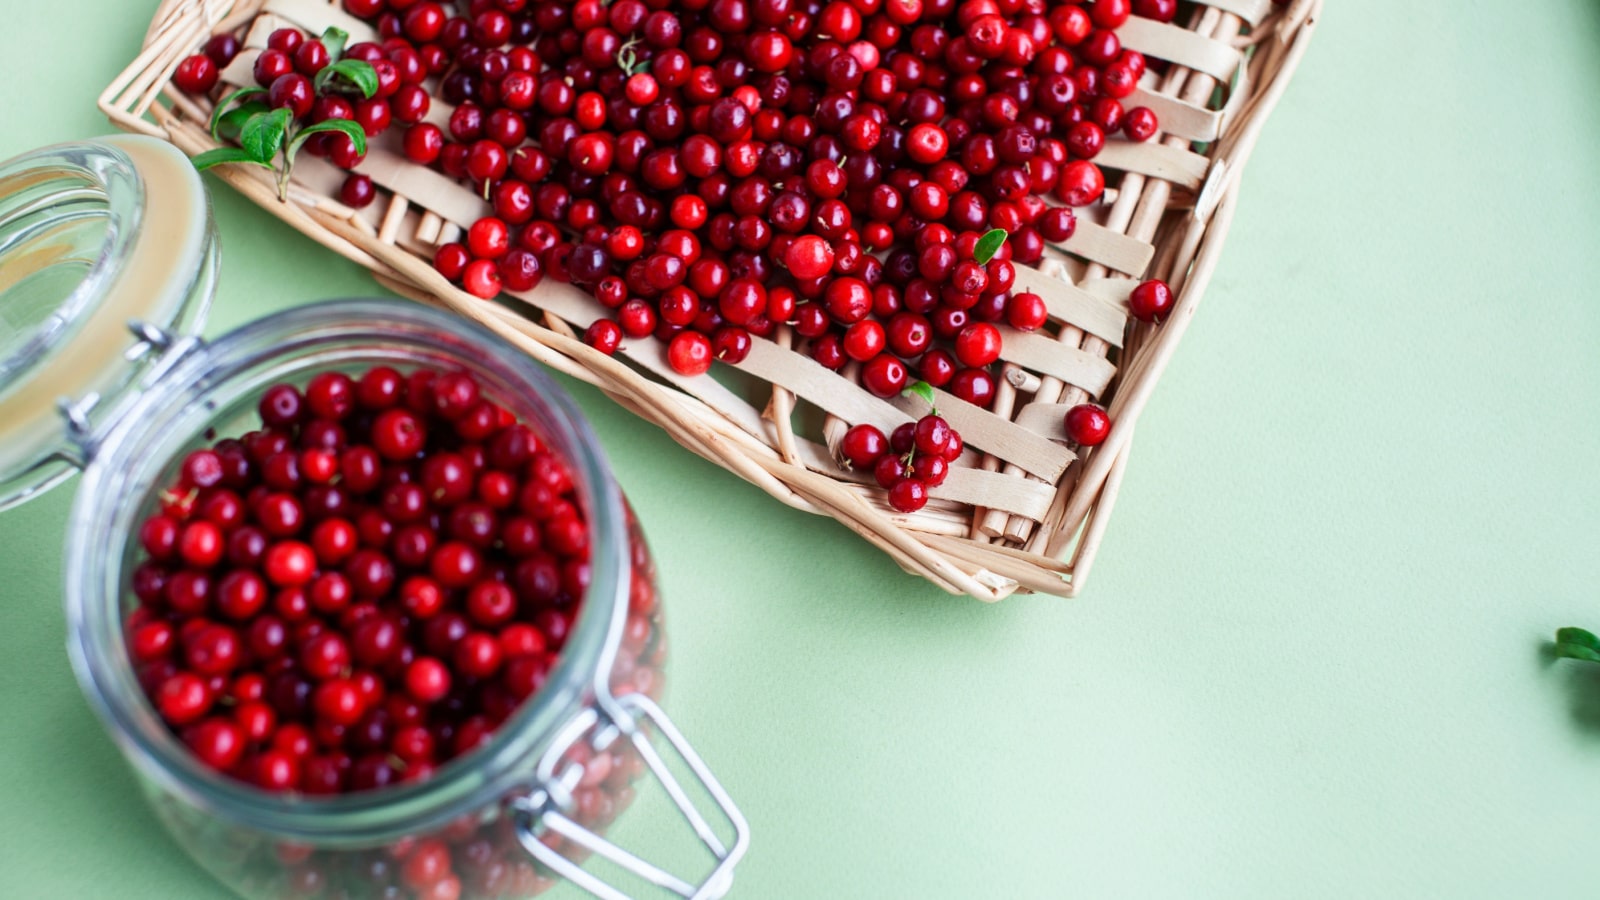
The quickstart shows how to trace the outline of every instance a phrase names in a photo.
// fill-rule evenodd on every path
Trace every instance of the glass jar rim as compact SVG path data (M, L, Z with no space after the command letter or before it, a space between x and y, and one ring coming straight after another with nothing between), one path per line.
M136 768L145 776L204 812L290 840L369 844L447 821L497 803L515 791L533 788L526 763L530 754L553 737L589 692L609 693L606 676L617 653L626 616L631 569L624 504L597 439L569 397L533 360L481 325L408 301L351 298L293 308L254 321L188 353L145 390L122 403L84 472L69 524L65 587L69 656L83 692ZM220 384L279 352L288 341L364 337L394 340L401 330L421 347L434 339L433 349L449 349L437 335L453 335L486 354L478 361L523 384L548 414L545 438L569 466L591 529L591 582L560 658L544 686L503 723L483 746L443 766L427 781L324 798L267 793L204 767L163 724L135 705L142 702L122 638L120 554L109 551L99 536L113 532L119 506L133 506L116 486L135 465L139 438L161 428L162 412L205 383Z

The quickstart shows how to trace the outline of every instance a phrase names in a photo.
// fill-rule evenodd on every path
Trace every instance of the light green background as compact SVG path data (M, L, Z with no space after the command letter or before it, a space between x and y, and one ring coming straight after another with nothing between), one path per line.
M1600 678L1543 659L1540 644L1558 625L1600 622L1600 296L1600 12L1591 0L1477 3L1352 1L1332 4L1315 46L1251 163L1230 245L1203 309L1143 421L1121 502L1087 597L1074 601L1022 597L993 608L950 597L906 575L839 525L788 510L625 415L592 390L576 387L660 556L676 649L669 708L742 804L756 831L735 897L971 897L1600 896L1593 861L1600 850ZM119 756L81 699L64 660L59 567L71 485L0 523L0 897L190 898L220 893L157 829ZM135 52L154 3L129 0L10 2L0 38L0 156L106 130L93 98ZM294 302L374 291L366 276L222 189L214 197L227 259L212 334ZM645 807L621 831L646 848L663 846L664 828Z

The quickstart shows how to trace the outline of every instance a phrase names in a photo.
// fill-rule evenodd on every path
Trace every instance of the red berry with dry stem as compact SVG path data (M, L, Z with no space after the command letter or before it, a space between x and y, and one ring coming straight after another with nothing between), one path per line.
M1150 280L1142 283L1133 289L1129 298L1129 310L1134 317L1144 322L1159 322L1165 320L1175 304L1175 298L1170 288L1165 282L1158 280Z
M874 466L889 450L888 440L881 430L869 424L859 424L850 428L841 440L840 453L851 466L857 469L866 470Z

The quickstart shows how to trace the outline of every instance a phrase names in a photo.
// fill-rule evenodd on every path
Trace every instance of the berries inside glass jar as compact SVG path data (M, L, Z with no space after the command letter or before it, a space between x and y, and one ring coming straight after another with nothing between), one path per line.
M563 649L589 583L591 532L571 473L534 430L489 398L474 377L463 372L375 367L356 374L322 371L303 385L275 384L259 400L260 429L190 452L136 535L143 557L133 572L126 638L134 670L156 712L202 763L268 791L317 796L367 790L426 779L439 767L483 744L545 681ZM657 617L647 555L636 541L634 595L625 646L627 689L653 691L658 684Z

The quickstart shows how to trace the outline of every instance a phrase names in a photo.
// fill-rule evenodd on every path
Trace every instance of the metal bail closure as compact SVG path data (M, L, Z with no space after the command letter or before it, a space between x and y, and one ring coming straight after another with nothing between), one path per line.
M204 340L195 335L175 336L159 326L138 319L128 322L128 329L137 340L123 355L129 363L145 361L151 365L139 384L150 385L161 379L169 370L190 353L204 345ZM63 397L57 400L57 410L64 420L69 444L55 451L55 458L77 469L83 468L95 455L101 436L113 424L117 410L108 410L107 414L113 421L107 421L96 427L90 415L102 406L102 396L97 392L91 392L78 398Z
M748 848L749 824L701 758L657 704L646 696L637 693L618 698L601 695L600 704L605 712L589 708L570 721L538 765L539 789L511 804L517 818L517 834L525 849L538 861L571 882L603 900L632 900L631 895L594 875L541 839L551 833L673 894L691 900L715 900L724 896L732 885L733 869ZM583 763L568 759L568 753L586 737L594 750L608 750L618 739L627 739L717 863L697 884L673 874L618 846L568 816L574 805L573 793L584 776ZM644 725L659 734L713 802L718 823L733 832L733 844L726 844L671 771L653 743Z

